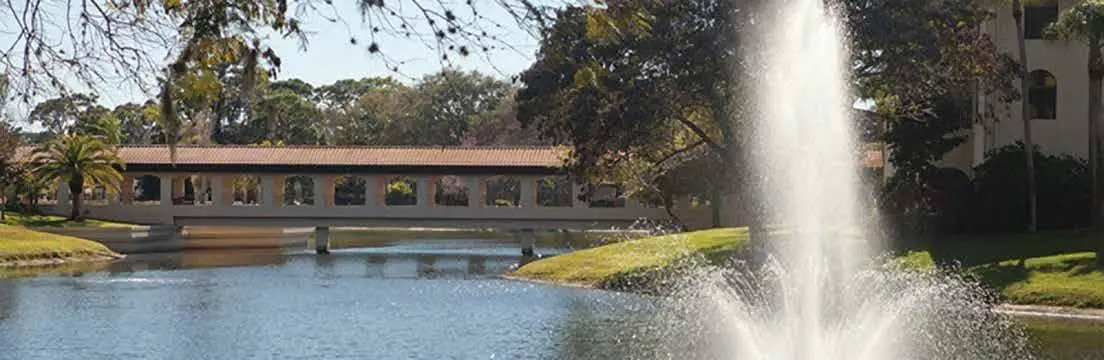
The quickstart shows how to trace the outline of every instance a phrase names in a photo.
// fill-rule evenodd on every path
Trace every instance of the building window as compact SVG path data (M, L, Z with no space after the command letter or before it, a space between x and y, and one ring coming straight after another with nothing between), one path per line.
M1046 28L1057 19L1059 13L1058 0L1026 0L1024 6L1024 33L1025 39L1042 39L1046 38Z
M1057 83L1055 77L1050 73L1044 70L1036 70L1030 73L1029 78L1028 100L1030 105L1031 115L1031 119L1056 119L1057 101Z

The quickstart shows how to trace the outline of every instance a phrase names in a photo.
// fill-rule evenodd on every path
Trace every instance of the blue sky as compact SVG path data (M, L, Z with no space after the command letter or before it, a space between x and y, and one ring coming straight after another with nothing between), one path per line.
M309 18L303 28L312 33L307 50L302 52L296 39L276 39L270 42L283 61L280 74L281 79L299 78L314 85L328 84L340 79L376 76L394 76L403 82L438 71L449 64L442 61L435 49L422 41L382 35L378 40L382 52L394 62L405 62L399 68L401 74L396 74L389 69L383 56L369 53L367 49L372 28L362 21L359 12L350 0L336 6L346 22L332 23L318 17ZM475 70L506 79L522 71L532 63L538 41L515 23L513 19L500 7L488 1L482 1L478 7L481 14L491 21L482 22L487 30L514 48L493 50L489 53L476 52L466 58L450 54L451 65L465 70ZM350 45L350 34L358 38L358 45ZM458 10L458 16L464 17L470 11ZM504 26L500 29L491 23L499 23Z
M268 36L267 42L282 59L278 80L297 78L317 86L343 79L382 76L390 76L407 83L450 66L465 70L476 70L505 80L527 68L533 61L538 42L527 30L520 27L508 13L493 1L476 1L477 10L484 20L480 20L481 31L486 31L510 47L487 52L474 52L466 58L450 53L450 62L443 62L433 46L420 40L380 34L376 39L383 54L370 54L367 48L372 34L371 26L365 24L354 1L334 1L334 8L319 11L327 16L335 12L344 21L332 22L316 13L299 17L303 21L301 28L309 33L307 48L302 50L299 39L283 39L274 34ZM132 86L104 86L99 92L101 104L111 107L124 103L144 101L152 96ZM25 104L9 104L7 111L18 119L30 111ZM462 2L456 1L457 15L461 20L472 18L472 13ZM0 40L0 44L10 45L12 40L11 30L0 24ZM408 5L400 12L414 18L413 9ZM151 56L163 56L164 50L151 50ZM350 36L358 39L357 45L350 44ZM391 70L396 64L399 68L399 74Z

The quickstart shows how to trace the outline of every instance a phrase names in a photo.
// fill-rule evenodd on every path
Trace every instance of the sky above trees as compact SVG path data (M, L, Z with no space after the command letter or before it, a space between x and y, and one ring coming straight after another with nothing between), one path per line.
M302 18L302 27L307 36L306 48L298 38L283 38L277 33L265 29L269 45L283 60L277 80L299 79L317 87L340 80L373 77L391 77L402 83L411 84L427 75L436 73L447 67L463 70L472 70L507 81L532 64L538 40L501 7L492 2L476 2L476 8L485 19L483 25L501 46L486 52L476 51L467 57L453 56L446 61L441 58L430 43L383 32L373 33L372 26L363 21L355 2L340 1L333 4L333 9L317 9ZM113 107L127 103L144 101L153 95L133 86L116 86L98 90L98 101L102 106ZM19 101L9 102L4 109L19 125L32 130L41 130L23 122L35 104L50 98L57 94L40 95L28 105ZM13 25L0 23L0 43L8 44L13 42ZM374 38L380 49L380 53L370 53L369 46ZM149 48L151 54L165 54L165 49ZM76 81L72 81L72 85L86 93ZM62 9L53 9L51 13L58 13ZM414 11L407 6L406 11Z

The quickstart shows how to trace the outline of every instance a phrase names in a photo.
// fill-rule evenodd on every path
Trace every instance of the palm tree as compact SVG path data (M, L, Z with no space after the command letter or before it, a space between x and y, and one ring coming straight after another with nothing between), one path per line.
M1029 199L1029 219L1028 230L1034 232L1037 228L1037 204L1038 200L1034 159L1034 145L1031 127L1031 105L1028 100L1029 86L1029 71L1027 61L1024 0L986 0L987 5L1011 5L1012 15L1016 29L1018 71L1020 78L1019 91L1022 96L1021 107L1021 117L1024 134L1023 140L1025 147L1025 158L1027 173L1027 190Z
M1093 189L1100 189L1102 185L1099 170L1101 159L1101 133L1100 121L1101 111L1104 106L1104 88L1104 59L1102 59L1102 45L1104 45L1104 0L1086 0L1062 12L1057 21L1049 26L1048 32L1060 38L1080 41L1088 45L1089 105L1088 114L1090 146L1089 159L1092 172ZM1093 205L1094 222L1097 226L1098 233L1097 266L1104 268L1104 199L1094 192Z
M115 148L99 139L87 135L66 134L43 144L35 150L32 160L37 164L34 174L55 184L68 184L72 200L70 220L78 220L82 217L81 208L82 201L81 196L85 185L96 184L102 185L111 193L118 193L122 177L118 169L124 166Z

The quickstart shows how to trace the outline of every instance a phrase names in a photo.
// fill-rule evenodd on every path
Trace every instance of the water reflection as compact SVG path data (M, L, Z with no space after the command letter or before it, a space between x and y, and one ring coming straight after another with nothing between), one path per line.
M292 358L449 359L711 359L704 344L697 341L703 320L691 309L672 310L672 305L652 298L626 294L546 286L501 280L496 277L521 261L516 246L474 241L467 243L425 241L396 243L371 248L339 250L328 256L316 256L306 251L282 252L274 250L206 251L132 256L98 271L74 270L70 276L54 276L57 272L0 281L0 359L111 359L134 358L199 359Z

